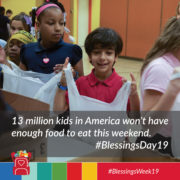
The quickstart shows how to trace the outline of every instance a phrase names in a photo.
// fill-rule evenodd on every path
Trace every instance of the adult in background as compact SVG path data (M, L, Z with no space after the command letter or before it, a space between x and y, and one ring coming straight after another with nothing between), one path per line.
M9 37L10 27L9 22L10 24L10 22L7 16L4 16L5 12L5 8L1 6L0 7L0 39L2 39L6 41L7 41Z

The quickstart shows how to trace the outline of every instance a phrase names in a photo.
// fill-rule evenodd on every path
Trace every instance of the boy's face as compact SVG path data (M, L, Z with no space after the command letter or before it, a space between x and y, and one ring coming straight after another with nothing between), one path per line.
M115 49L111 47L103 48L100 46L96 46L91 53L89 57L91 63L94 67L95 69L95 73L97 73L101 75L107 75L107 76L111 74L112 73L112 69L117 57L115 54Z
M6 15L9 19L11 17L12 13L6 13Z

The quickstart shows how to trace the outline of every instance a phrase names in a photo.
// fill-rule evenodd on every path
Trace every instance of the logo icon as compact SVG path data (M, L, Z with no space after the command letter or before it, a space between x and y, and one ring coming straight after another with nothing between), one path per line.
M28 153L25 151L20 150L22 151L17 151L17 153L13 152L11 154L12 159L14 163L13 172L14 175L28 175L30 174L30 170L29 163L31 157L31 153L29 151Z

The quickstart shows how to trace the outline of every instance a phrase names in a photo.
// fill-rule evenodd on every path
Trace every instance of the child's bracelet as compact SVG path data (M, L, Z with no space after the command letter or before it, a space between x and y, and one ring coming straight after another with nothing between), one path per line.
M57 85L59 89L66 91L68 89L67 86L62 86L60 82L58 82Z

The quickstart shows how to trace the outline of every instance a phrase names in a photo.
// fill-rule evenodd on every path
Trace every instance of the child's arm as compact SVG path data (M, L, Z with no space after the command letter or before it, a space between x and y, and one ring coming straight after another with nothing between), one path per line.
M68 108L68 104L67 104L65 96L66 92L66 91L59 88L58 88L56 92L56 94L54 100L54 105L53 109L54 111L58 111L65 112Z
M143 111L170 111L178 94L180 91L180 78L178 78L170 81L168 86L164 94L158 91L154 90L145 90L144 98ZM178 68L174 70L174 74L177 73L178 73Z
M153 112L165 111L166 112L170 111L178 94L179 92L180 94L180 78L176 78L178 79L171 80L164 94L162 92L154 90L149 89L145 90L143 100L144 100L143 105L143 111L147 111L146 115L145 116L149 117L149 115L152 119L154 118L162 118L161 113L160 115L159 113L160 117L156 116L159 114ZM158 132L159 128L163 127L161 126L163 125L155 125L157 126L149 125L144 125L143 128L146 129L150 129L150 133L153 135ZM175 73L179 72L175 70L174 73Z
M60 87L60 88L57 89L56 94L54 100L54 105L53 110L56 111L60 111L64 112L68 109L68 105L66 101L65 94L66 94L66 90ZM63 87L67 87L67 85L64 71L63 70L61 78L60 83ZM67 67L69 60L69 58L67 57L63 66L63 69Z

